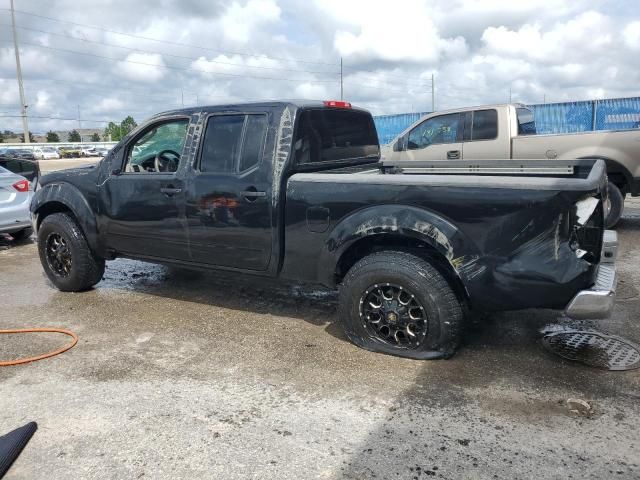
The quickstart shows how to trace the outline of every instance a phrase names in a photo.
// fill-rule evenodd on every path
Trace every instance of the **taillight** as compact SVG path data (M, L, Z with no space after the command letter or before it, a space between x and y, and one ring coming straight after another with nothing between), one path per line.
M29 182L26 180L21 180L11 185L19 192L27 192L29 189Z
M351 103L344 101L331 100L327 100L323 102L324 105L328 107L345 108L352 108L352 107Z

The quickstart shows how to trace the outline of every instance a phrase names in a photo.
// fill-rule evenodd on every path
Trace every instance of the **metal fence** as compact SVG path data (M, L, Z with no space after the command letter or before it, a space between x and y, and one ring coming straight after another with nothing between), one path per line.
M374 116L374 123L375 123L380 143L385 144L391 142L396 136L413 123L420 119L423 116L432 112L420 112L416 113L412 113L391 115Z
M640 128L640 97L584 101L529 105L535 115L537 133L541 134L582 132L597 130L611 130ZM378 116L374 117L380 143L385 144L390 142L399 134L422 116L429 112Z

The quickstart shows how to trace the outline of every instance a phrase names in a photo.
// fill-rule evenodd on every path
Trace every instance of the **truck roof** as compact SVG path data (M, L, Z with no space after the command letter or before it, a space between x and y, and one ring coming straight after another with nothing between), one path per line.
M248 107L258 109L262 108L267 109L278 107L282 108L288 106L296 108L342 108L340 107L329 107L321 100L294 99L288 100L270 100L250 102L242 102L223 104L201 105L193 107L175 109L162 112L155 114L150 118L171 114L175 115L182 114L191 114L199 112L204 109L215 110L240 110ZM352 110L368 112L367 110L353 106L349 108Z

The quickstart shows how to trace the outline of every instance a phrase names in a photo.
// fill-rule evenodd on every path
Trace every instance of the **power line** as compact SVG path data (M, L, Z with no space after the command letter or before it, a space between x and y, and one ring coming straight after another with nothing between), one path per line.
M165 65L115 58L87 52L81 52L74 50L65 49L25 42L21 42L22 45L28 45L33 47L70 53L78 55L82 55L109 60L116 62L122 62L175 70L192 71L214 75L242 78L247 78L293 82L324 83L336 83L338 80L297 79L291 79L279 77L266 77L251 75L224 73L226 72L213 72L203 69L199 69L192 67L182 67L171 65ZM9 43L2 40L0 43Z
M20 29L67 38L88 43L96 44L115 48L119 48L135 52L140 52L154 54L159 54L164 56L195 61L203 57L194 57L172 54L164 52L153 51L141 49L137 47L130 47L99 41L87 39L61 33L27 27L15 26ZM209 60L205 58L208 63L212 63L243 68L248 68L306 73L338 75L340 72L306 70L277 67L258 66L246 65L231 62L227 62L216 60ZM9 27L10 25L0 24L0 27L5 26Z
M304 60L292 58L276 57L270 56L263 54L252 54L241 52L225 51L197 45L160 39L122 32L105 28L103 27L75 22L24 11L20 10L15 10L16 13L45 19L56 22L69 24L88 28L119 35L139 39L172 45L210 51L218 53L251 57L265 59L269 59L306 64L324 65L336 67L339 67L340 63L334 63ZM368 70L360 70L355 67L349 67L345 66L344 68L360 73L373 73L377 75L400 78L406 81L415 81L402 75L388 74L381 74L377 72ZM91 43L101 43L96 41L84 40ZM162 53L163 55L180 57L179 56ZM271 67L249 67L252 68L273 68ZM63 35L50 32L41 32L44 33L51 33L55 35ZM110 45L114 47L127 48L122 46ZM71 38L82 40L76 37L69 36ZM324 72L308 72L311 73L326 73ZM0 8L0 11L8 9ZM26 29L28 27L17 27ZM424 81L416 79L419 82ZM302 72L304 70L297 70Z
M178 46L198 49L221 53L259 58L268 58L285 61L310 64L327 65L336 66L336 63L321 62L279 57L272 57L262 54L253 54L242 52L225 51L197 45L153 38L140 35L126 33L97 26L50 17L30 12L15 10L16 13L46 19L52 21L71 24L97 30L138 39L168 44ZM5 8L0 8L0 10L9 10Z

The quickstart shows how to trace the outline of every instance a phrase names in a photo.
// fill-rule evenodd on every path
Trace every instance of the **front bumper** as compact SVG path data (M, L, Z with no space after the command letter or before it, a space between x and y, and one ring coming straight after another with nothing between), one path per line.
M595 284L589 289L578 292L566 308L565 313L568 317L575 319L602 319L610 317L614 306L616 295L616 291L617 275L615 263L618 244L616 231L611 230L605 230L604 234L601 261L598 267Z

